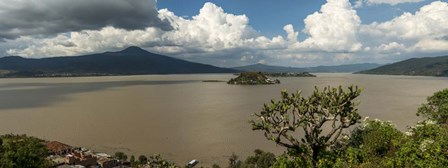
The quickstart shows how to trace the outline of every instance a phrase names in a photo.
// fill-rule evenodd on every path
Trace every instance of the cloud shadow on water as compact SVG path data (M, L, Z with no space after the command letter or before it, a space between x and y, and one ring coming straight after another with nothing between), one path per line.
M27 108L34 108L48 106L70 100L68 95L81 93L92 92L113 88L146 85L165 85L180 84L198 82L194 80L177 80L175 81L122 81L100 82L76 83L18 83L0 84L0 110L18 109Z

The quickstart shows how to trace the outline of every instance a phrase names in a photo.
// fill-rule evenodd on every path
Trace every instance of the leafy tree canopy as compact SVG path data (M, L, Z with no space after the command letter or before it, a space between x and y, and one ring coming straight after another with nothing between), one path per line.
M356 98L360 95L361 91L357 86L349 86L346 90L340 86L336 88L326 87L320 90L316 87L313 93L307 98L303 97L300 91L290 94L285 91L281 91L281 99L278 101L273 100L269 103L265 104L261 112L254 114L257 119L250 121L254 130L259 130L263 131L266 138L281 146L288 148L291 154L300 157L303 161L307 161L311 160L315 167L320 157L322 157L329 147L335 144L344 130L359 122L361 117L358 113Z
M418 109L417 116L422 116L427 118L428 119L433 120L440 124L447 124L448 122L448 89L444 89L444 90L436 92L431 96L427 98L427 103L424 104Z
M46 148L43 141L39 139L33 137L29 137L25 135L4 135L0 137L2 141L0 153L0 167L5 168L42 168L51 167L50 163L45 159L49 152Z

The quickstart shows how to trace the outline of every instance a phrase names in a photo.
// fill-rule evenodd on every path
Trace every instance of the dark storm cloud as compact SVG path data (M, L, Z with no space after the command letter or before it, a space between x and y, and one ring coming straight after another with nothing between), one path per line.
M14 39L22 35L52 35L58 33L83 30L88 29L99 29L106 26L112 26L117 28L121 28L129 30L138 29L143 29L150 26L154 27L158 27L164 30L171 30L172 28L168 21L161 20L158 16L155 0L41 0L37 1L33 0L1 0L0 5L0 39Z

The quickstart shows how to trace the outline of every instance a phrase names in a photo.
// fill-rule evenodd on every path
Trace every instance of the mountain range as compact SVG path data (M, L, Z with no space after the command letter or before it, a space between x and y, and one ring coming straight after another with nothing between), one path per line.
M325 66L307 67L303 68L289 67L276 66L261 64L255 64L246 66L236 67L232 68L234 69L242 71L257 71L271 73L293 72L308 72L312 73L321 72L356 72L364 70L371 69L381 66L380 64L370 63L365 63L361 64L349 64L345 65L329 66Z
M156 74L188 74L211 73L236 73L246 71L254 71L270 73L297 72L308 72L312 73L319 72L355 72L365 74L407 75L438 76L448 76L448 56L418 58L414 58L383 66L374 63L354 64L331 66L322 66L301 68L276 66L262 64L258 64L229 68L225 68L204 64L187 61L149 52L138 47L130 47L121 51L115 52L109 52L79 56L65 56L35 59L16 56L9 56L0 58L0 77L46 77L69 76L94 76L117 75L133 75Z
M109 52L80 56L76 56L56 57L36 59L25 58L17 56L11 56L0 58L0 76L5 77L40 77L63 76L87 76L120 75L160 74L182 74L205 73L234 73L239 71L234 69L215 67L215 66L191 62L157 54L152 53L137 47L130 47L118 52Z
M440 57L435 57L413 58L409 59L391 64L375 68L370 70L366 70L357 72L363 74L372 74L395 75L399 75L422 76L443 76L448 77L448 56L438 56Z

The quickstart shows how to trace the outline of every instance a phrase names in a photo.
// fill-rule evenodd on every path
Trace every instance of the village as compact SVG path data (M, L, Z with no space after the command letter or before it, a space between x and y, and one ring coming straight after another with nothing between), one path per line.
M110 168L119 167L130 167L130 162L118 160L112 157L111 155L103 153L96 153L90 150L83 148L78 148L56 141L51 141L46 144L47 149L51 152L51 155L46 158L52 162L54 167L61 168L72 168L95 167Z
M53 164L52 167L61 168L120 168L141 167L145 168L156 167L176 167L176 165L167 161L162 159L159 155L150 156L149 159L144 155L140 155L137 160L132 155L130 160L128 161L126 155L121 152L117 152L114 156L104 153L99 153L85 148L77 147L73 147L69 145L56 141L49 141L46 143L46 147L50 154L46 159L50 161ZM184 167L194 167L198 162L197 160L192 160Z

